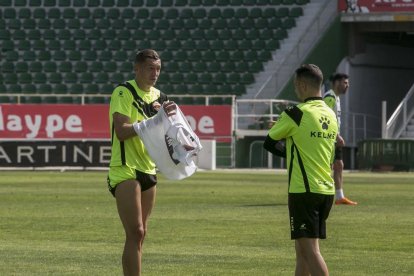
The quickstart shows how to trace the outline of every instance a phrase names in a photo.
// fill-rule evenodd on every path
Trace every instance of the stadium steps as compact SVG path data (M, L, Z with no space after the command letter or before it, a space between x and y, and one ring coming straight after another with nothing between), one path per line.
M412 118L408 123L405 130L401 136L401 138L408 139L414 139L414 118Z
M264 66L264 70L257 74L255 83L247 88L246 94L242 95L242 98L255 98L257 93L273 74L276 72L283 74L282 82L285 83L290 79L295 69L300 63L291 64L287 62L290 66L283 68L283 70L279 71L280 67L286 63L286 57L288 57L294 47L303 43L301 39L307 30L307 27L319 16L319 12L325 3L327 1L319 0L314 0L303 7L303 16L297 18L296 26L289 31L289 36L280 42L280 48L272 53L272 60L268 61ZM275 98L279 92L278 89L282 89L284 85L276 84L268 87L269 92L265 91L263 92L266 96L260 98ZM314 41L318 40L322 34L317 34L311 39Z
M323 0L314 0L303 7L303 16L297 18L296 25L289 32L289 36L280 42L280 48L272 53L272 59L264 64L264 70L255 75L256 80L254 84L248 86L245 94L241 95L240 98L245 99L269 99L278 98L276 97L291 78L296 68L300 65L307 54L295 61L287 60L294 48L299 45L310 52L312 46L322 37L323 33L315 33L305 44L301 39L307 31L309 26L320 16L320 12L324 7L327 1ZM256 114L263 114L267 111L265 105L244 105L239 108L239 114L250 114L254 112ZM331 2L333 8L329 11L332 15L337 13ZM276 81L272 76L277 73L278 79L280 83L276 83ZM257 94L259 90L263 90L259 97ZM326 27L332 23L329 20ZM245 124L242 128L248 128ZM271 79L274 81L269 81Z

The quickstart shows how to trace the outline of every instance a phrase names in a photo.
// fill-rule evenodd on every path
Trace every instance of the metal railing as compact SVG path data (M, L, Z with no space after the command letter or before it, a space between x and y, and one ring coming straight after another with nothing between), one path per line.
M381 131L380 127L381 123L381 119L379 116L375 116L367 114L351 112L349 113L344 112L341 116L343 122L343 126L341 130L341 135L345 140L346 146L354 148L358 147L358 142L367 139L373 138L377 138L381 137Z
M403 99L396 109L393 113L388 121L386 121L386 101L383 105L383 118L382 127L383 125L382 134L382 138L389 139L395 139L400 138L406 127L409 121L414 115L414 83L407 94Z
M236 132L236 135L244 130L252 130L253 135L255 133L260 134L257 131L269 129L269 124L272 124L278 117L288 106L293 105L299 103L297 102L288 100L266 99L237 99L235 102L236 105L234 109L234 128ZM238 111L241 109L250 111L248 113L244 113L242 114ZM257 109L260 112L256 112Z
M89 101L91 99L102 98L104 103L108 103L112 94L83 93L81 94L76 94L72 93L68 94L40 93L1 93L0 96L3 97L9 97L9 101L3 102L0 98L0 103L13 103L19 104L26 103L33 103L37 104L37 101L29 102L24 101L28 98L39 98L40 103L44 104L51 103L62 103L85 104L94 103ZM234 105L236 96L230 94L216 95L186 94L170 94L167 96L171 99L178 100L180 99L185 101L186 99L195 101L193 103L208 105L215 104L215 100L220 99L224 99L226 104ZM61 99L69 99L69 98L73 100L70 102L65 102Z

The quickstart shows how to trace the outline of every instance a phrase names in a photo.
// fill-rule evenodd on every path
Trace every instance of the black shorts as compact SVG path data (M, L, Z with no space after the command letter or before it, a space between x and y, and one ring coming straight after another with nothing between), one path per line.
M343 160L342 147L335 147L335 153L334 160Z
M148 174L135 170L135 178L139 183L141 188L141 192L145 191L151 188L157 184L157 177L156 175ZM115 193L118 182L116 185L110 185L110 179L109 175L107 180L108 184L108 188L112 195L115 197Z
M288 199L291 233L291 239L306 238L313 238L326 239L326 219L328 218L334 199L334 195L327 195L312 193L289 193Z

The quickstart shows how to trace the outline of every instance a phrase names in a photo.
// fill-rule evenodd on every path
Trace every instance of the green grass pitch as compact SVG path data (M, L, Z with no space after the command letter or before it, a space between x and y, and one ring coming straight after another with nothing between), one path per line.
M293 275L295 263L293 242L289 238L289 224L287 206L287 174L272 172L217 171L213 172L199 172L186 180L171 182L160 176L156 206L150 218L148 235L144 244L143 275ZM120 259L122 252L124 236L122 227L118 217L114 200L106 189L106 172L88 172L0 171L0 275L122 275ZM345 173L344 178L345 194L359 202L358 206L333 206L328 223L328 239L321 242L321 249L332 275L414 275L414 241L413 237L414 221L414 173Z

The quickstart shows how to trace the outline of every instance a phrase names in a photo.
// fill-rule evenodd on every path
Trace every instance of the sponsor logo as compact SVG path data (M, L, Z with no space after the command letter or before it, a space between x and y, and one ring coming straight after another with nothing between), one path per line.
M329 126L330 122L330 120L326 117L322 116L319 120L320 124L321 122L322 128L323 130L327 130Z
M327 133L318 131L311 131L310 133L310 137L315 138L333 139L332 140L336 139L336 134L335 132L331 133Z
M336 139L336 132L326 133L328 132L316 131L311 131L310 133L310 137L315 138L320 138L333 140ZM323 116L318 120L323 130L328 130L329 126L331 122L328 117Z

